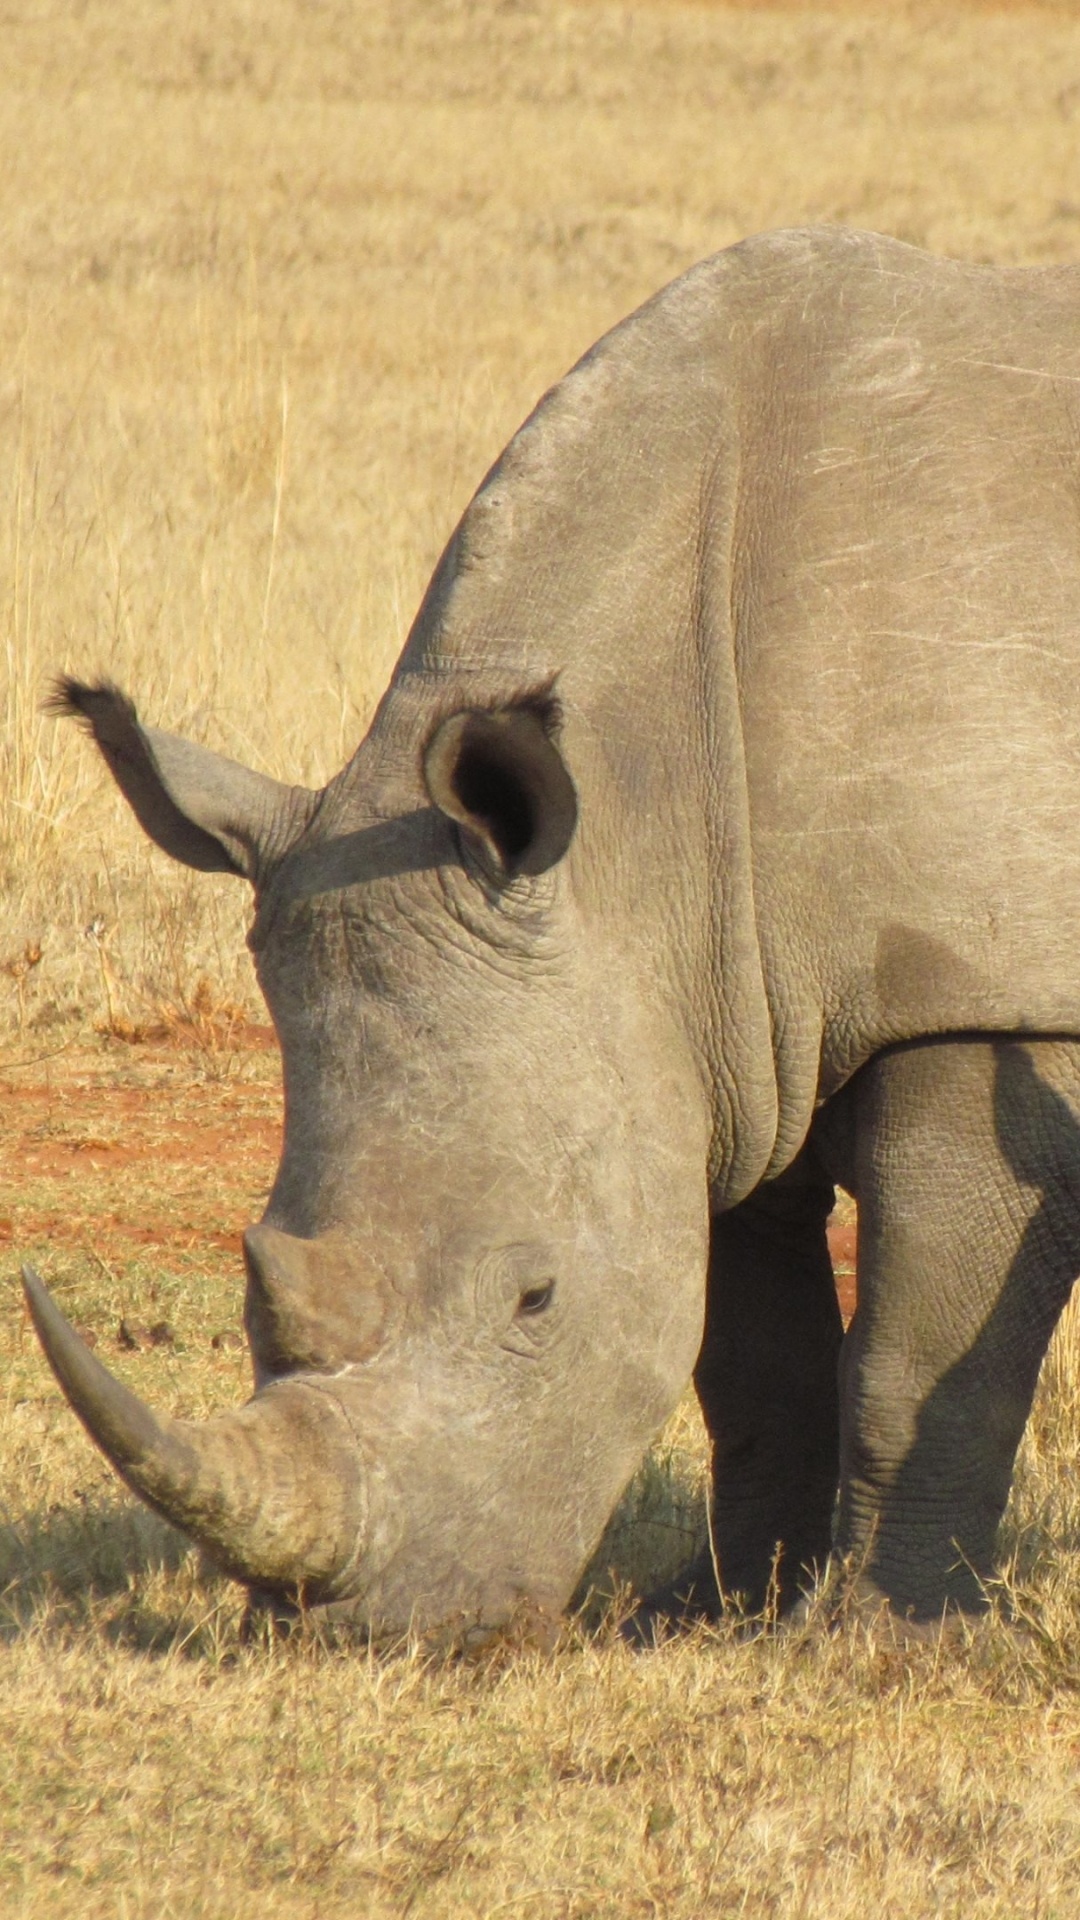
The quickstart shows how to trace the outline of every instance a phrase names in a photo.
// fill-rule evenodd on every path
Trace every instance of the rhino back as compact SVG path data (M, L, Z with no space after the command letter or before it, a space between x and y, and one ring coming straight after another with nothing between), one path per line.
M734 594L758 920L774 1009L792 1052L782 1068L801 1112L812 1082L825 1095L881 1045L934 1031L1080 1030L1080 272L1074 270L1002 271L937 261L882 241L846 244L786 302L762 344L752 427L745 424Z
M564 709L566 755L582 798L580 834L570 856L576 893L655 991L679 1000L726 1113L718 1133L743 1143L725 1177L731 1199L792 1157L815 1104L882 1045L922 1033L977 1029L1080 1030L1080 432L1080 270L1005 271L946 262L877 236L817 230L759 237L702 264L605 337L538 407L480 489L438 568L364 755L367 792L375 756L383 811L414 797L417 742L435 711L498 702L554 680Z

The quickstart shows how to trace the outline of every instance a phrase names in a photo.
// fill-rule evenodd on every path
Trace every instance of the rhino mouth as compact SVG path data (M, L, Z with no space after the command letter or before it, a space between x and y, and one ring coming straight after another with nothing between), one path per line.
M247 1404L198 1424L155 1413L103 1366L67 1321L32 1267L23 1267L23 1282L29 1311L44 1352L63 1393L92 1438L132 1491L207 1550L227 1573L257 1589L285 1594L301 1604L334 1600L358 1591L368 1530L367 1493L356 1437L331 1378L299 1375L264 1385Z

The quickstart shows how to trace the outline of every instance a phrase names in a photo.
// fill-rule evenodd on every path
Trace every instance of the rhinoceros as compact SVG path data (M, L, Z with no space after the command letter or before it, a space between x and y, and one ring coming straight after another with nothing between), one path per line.
M1009 271L940 260L887 238L815 229L752 238L691 270L602 339L540 403L484 481L443 554L368 736L324 791L287 786L147 726L115 686L63 681L57 704L84 718L144 830L175 860L244 877L255 890L250 945L283 1052L283 1157L263 1220L246 1234L246 1324L256 1383L250 1402L198 1424L151 1412L89 1354L32 1275L29 1300L46 1353L73 1408L128 1484L260 1595L347 1611L372 1629L500 1624L522 1607L556 1617L642 1452L694 1376L712 1444L711 1547L680 1589L706 1609L732 1593L758 1608L775 1577L785 1604L836 1554L879 1602L917 1620L980 1604L1040 1362L1080 1264L1080 267ZM825 1228L838 1182L859 1202L858 1312L844 1336Z

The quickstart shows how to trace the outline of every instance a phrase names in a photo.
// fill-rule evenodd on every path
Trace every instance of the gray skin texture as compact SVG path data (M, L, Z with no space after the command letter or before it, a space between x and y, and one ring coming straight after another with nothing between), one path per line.
M176 858L245 875L256 888L251 947L283 1051L286 1119L283 1157L263 1224L249 1233L246 1319L257 1384L246 1436L281 1385L339 1410L333 1450L311 1452L309 1513L333 1510L311 1576L258 1533L264 1503L287 1534L290 1510L272 1469L222 1557L254 1586L348 1608L375 1627L502 1621L522 1605L556 1614L643 1449L694 1373L714 1448L713 1549L676 1590L707 1611L723 1590L761 1605L774 1567L785 1603L837 1544L872 1594L919 1618L978 1603L1038 1367L1080 1259L1080 669L1080 269L1005 271L946 262L873 235L809 230L755 238L695 268L601 341L541 403L484 482L442 558L368 737L325 792L291 790L149 729L115 690L64 683L59 704L86 717L145 829ZM137 1433L38 1319L69 1397L133 1485L221 1552L235 1495L171 1497L167 1447L149 1483ZM824 1236L836 1180L860 1200L859 1310L844 1345ZM327 1505L320 1475L357 1481Z

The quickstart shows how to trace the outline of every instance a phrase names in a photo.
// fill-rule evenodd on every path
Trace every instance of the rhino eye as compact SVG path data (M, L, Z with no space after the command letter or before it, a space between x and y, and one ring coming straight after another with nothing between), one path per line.
M555 1281L549 1280L524 1290L520 1296L517 1309L518 1317L533 1317L545 1311L553 1298Z

